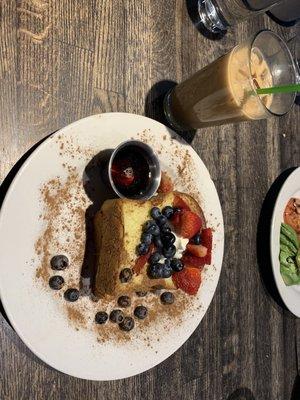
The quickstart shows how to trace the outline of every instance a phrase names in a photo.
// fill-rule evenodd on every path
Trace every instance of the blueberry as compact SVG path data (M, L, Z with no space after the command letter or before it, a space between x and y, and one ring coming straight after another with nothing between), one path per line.
M177 272L181 271L184 267L184 266L183 262L179 259L174 258L174 259L171 260L171 266L174 271Z
M162 303L165 304L173 304L175 299L173 293L169 292L165 292L161 294L160 298Z
M191 240L193 244L198 245L202 244L201 243L201 237L200 233L197 233Z
M64 294L65 299L70 302L74 302L78 300L79 296L79 291L77 289L71 288L69 290L68 288Z
M167 219L170 219L173 215L174 212L173 207L169 206L167 206L163 208L162 213Z
M150 277L150 278L157 279L162 278L164 265L159 263L155 263L157 264L151 264L148 269L148 273Z
M160 227L166 224L167 222L167 218L165 216L161 215L156 219L156 221L158 226L160 226Z
M177 213L181 212L181 208L177 207L174 207L173 210L173 214L177 214Z
M161 234L167 233L171 232L171 229L169 225L167 224L166 224L161 227L160 228Z
M121 282L121 283L125 283L129 282L132 278L132 270L130 268L127 268L123 269L120 273L119 278Z
M150 245L152 241L152 234L148 233L143 233L141 236L141 242L147 244L145 245Z
M173 270L171 266L170 265L166 265L165 263L163 270L163 274L162 277L165 278L170 278L172 276Z
M95 322L98 324L102 324L106 323L106 322L108 319L108 314L105 312L97 312L95 316Z
M153 207L150 212L151 217L156 220L157 218L161 216L161 213L159 208L157 207Z
M129 307L131 305L131 301L129 296L120 296L118 299L118 305L121 307Z
M135 317L137 317L139 319L145 319L148 313L148 311L146 307L141 305L135 308L134 313Z
M136 295L139 297L144 297L148 294L147 293L146 291L140 291L136 292Z
M132 317L125 317L123 321L119 324L120 329L124 331L131 331L134 327L134 321Z
M157 249L159 250L163 248L163 244L160 236L155 236L154 239L154 243Z
M161 237L163 244L167 247L169 247L174 244L174 243L176 239L174 234L170 233L166 233L161 236Z
M116 309L111 312L109 317L112 322L120 324L124 319L124 315L122 311L123 310Z
M146 231L151 227L156 225L155 221L153 220L148 220L144 225L144 231Z
M148 245L144 243L140 243L137 247L137 254L140 255L144 255L148 253L149 249L149 245Z
M171 259L165 259L164 264L165 266L170 267L171 265Z
M50 262L52 270L63 270L67 268L69 264L69 261L67 257L63 255L57 255L53 257Z
M52 276L49 280L49 284L50 288L55 290L59 290L63 287L64 283L64 278L60 276L56 275L57 276Z
M146 222L144 226L144 232L146 233L153 234L151 235L156 236L160 234L160 232L159 228L156 223L152 220L150 220Z
M159 252L155 252L150 256L149 261L150 264L154 264L159 262L161 258L161 254Z
M163 248L163 255L167 258L173 258L176 252L176 248L173 244L172 246L165 248Z

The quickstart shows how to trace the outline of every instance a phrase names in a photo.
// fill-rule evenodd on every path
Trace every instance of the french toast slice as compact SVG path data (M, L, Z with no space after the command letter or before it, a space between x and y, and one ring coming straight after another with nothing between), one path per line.
M200 216L205 227L205 220L203 212L197 201L191 196L185 193L175 192L164 194L160 194L145 202L125 199L115 199L105 201L101 209L96 215L94 220L97 264L97 270L95 284L95 292L97 296L102 297L106 294L115 295L140 291L146 291L157 288L162 288L171 290L176 289L172 277L160 279L149 279L147 272L147 265L138 273L133 272L132 278L127 282L121 282L120 277L121 271L126 268L134 269L135 264L138 257L136 253L136 248L140 241L143 227L146 221L150 219L150 211L155 206L161 209L166 206L174 204L175 197L178 196L186 203L191 210Z

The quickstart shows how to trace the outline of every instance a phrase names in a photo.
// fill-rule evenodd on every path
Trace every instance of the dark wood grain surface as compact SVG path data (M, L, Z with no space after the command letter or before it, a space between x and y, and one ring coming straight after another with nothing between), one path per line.
M273 288L268 259L268 238L267 223L272 203L272 194L264 201L271 184L280 173L286 169L300 164L299 106L295 106L288 115L280 119L209 128L187 136L209 169L218 189L224 213L226 235L225 258L218 289L210 307L201 324L189 340L173 356L157 367L136 377L115 382L95 382L79 380L60 373L50 368L34 356L23 344L4 317L0 316L0 400L126 399L291 400L299 399L300 322L283 308ZM0 0L0 179L3 180L20 157L38 141L50 133L82 117L95 113L111 111L127 111L161 119L161 98L172 82L184 79L260 29L267 27L279 33L288 40L292 35L293 29L278 26L266 16L260 16L233 29L220 40L211 40L198 32L191 19L195 1L167 0Z

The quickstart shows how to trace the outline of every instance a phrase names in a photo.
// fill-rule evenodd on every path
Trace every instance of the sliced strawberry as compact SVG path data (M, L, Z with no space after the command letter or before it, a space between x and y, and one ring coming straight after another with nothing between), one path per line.
M159 192L157 193L168 193L173 191L174 190L174 186L172 181L170 177L168 176L166 172L162 172L161 176L161 180L160 185L157 191Z
M198 257L204 257L207 255L208 251L208 250L205 246L201 245L198 245L188 244L186 247L187 252L192 255Z
M186 210L190 211L190 208L184 200L179 196L175 195L173 203L173 206L181 209L182 210Z
M178 227L180 222L180 212L175 212L177 213L174 213L171 219L172 225L173 223L174 228Z
M203 229L201 235L201 244L207 248L207 255L203 258L205 258L205 264L211 265L212 244L213 238L213 233L211 228L205 228L207 229Z
M147 254L139 256L137 259L133 268L133 272L139 275L146 264L150 256L154 251L155 249L155 247L152 243Z
M181 259L185 266L186 265L187 265L195 267L200 269L200 271L202 270L205 264L205 260L202 258L197 257L189 254L185 252Z
M178 226L176 230L178 234L184 238L191 238L201 229L202 225L202 221L201 219L198 215L191 211L185 210L183 210L180 214L180 220Z
M177 288L179 288L185 292L191 295L195 295L197 293L201 283L201 273L199 269L191 267L185 267L182 271L178 272L175 272L172 276L173 281Z

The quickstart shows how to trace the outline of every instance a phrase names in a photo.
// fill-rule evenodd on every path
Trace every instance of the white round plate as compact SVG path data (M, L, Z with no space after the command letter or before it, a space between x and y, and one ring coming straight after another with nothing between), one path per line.
M288 201L293 197L300 197L300 167L297 167L288 177L284 183L280 191L276 201L273 213L271 228L271 256L273 272L276 284L281 297L286 306L295 316L300 317L300 285L286 286L281 276L280 271L279 255L280 249L280 228L283 221L283 214Z
M145 371L158 364L175 352L190 336L199 324L209 306L217 286L222 264L224 241L224 228L221 208L217 192L206 167L193 149L172 131L163 125L146 117L123 113L109 113L87 117L60 130L43 142L24 163L10 187L2 206L0 216L0 293L3 306L12 325L25 344L42 360L57 370L76 377L94 380L109 380L125 378ZM207 224L215 229L214 236L213 261L211 266L206 268L203 275L203 282L194 302L198 306L193 314L186 313L186 318L149 347L145 342L137 340L123 343L97 342L93 329L75 329L61 309L65 301L62 295L39 283L36 277L37 264L35 250L35 243L43 228L43 220L39 217L43 212L40 199L40 188L46 182L55 177L67 178L67 171L63 164L73 165L81 176L92 155L96 155L101 150L114 148L122 142L131 138L144 140L151 144L158 153L163 169L168 170L177 181L176 190L189 190L187 183L176 175L182 166L183 160L178 149L183 150L188 154L194 167L192 179L196 190L201 193L201 204L207 218ZM72 147L80 149L80 157L71 157L69 152L62 148L61 142L72 142Z

